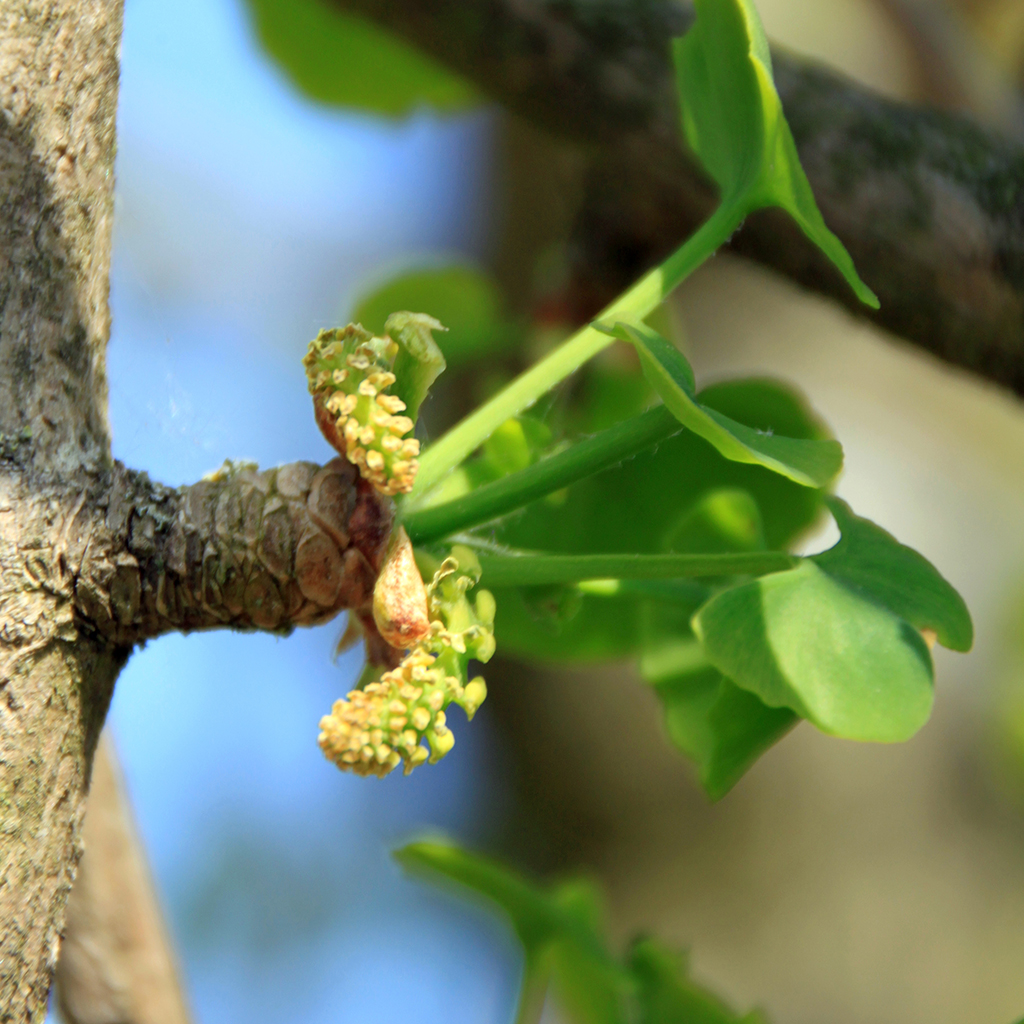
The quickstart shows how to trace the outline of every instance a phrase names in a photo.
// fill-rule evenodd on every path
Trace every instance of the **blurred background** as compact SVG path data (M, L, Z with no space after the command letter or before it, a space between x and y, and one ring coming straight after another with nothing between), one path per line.
M357 677L359 652L331 659L343 622L281 638L214 633L161 639L136 654L120 678L109 721L176 945L196 1019L203 1024L391 1020L472 1024L511 1020L520 964L514 941L489 914L401 878L387 852L406 837L437 829L544 874L584 869L604 882L616 938L647 930L691 951L696 975L740 1006L762 1005L776 1024L1007 1024L1024 1013L1024 462L1024 414L1017 400L934 361L751 264L723 255L687 282L673 307L680 338L702 381L755 371L796 382L844 443L847 468L838 490L856 508L926 554L969 600L979 639L968 657L939 652L936 716L912 743L892 748L841 743L804 725L769 753L721 804L709 805L688 766L664 741L656 700L625 665L554 674L503 661L487 673L493 695L441 765L381 782L342 776L316 748L317 720ZM289 78L263 49L271 4L233 0L127 0L121 88L109 378L115 456L170 485L192 482L230 457L273 463L331 457L313 422L300 358L318 329L347 321L360 298L403 270L460 265L494 274L506 318L550 330L585 172L581 155L449 86L438 86L442 113L423 104L390 118L339 107L314 79ZM768 35L891 96L969 111L1009 135L1024 135L1018 87L1024 67L1024 3L1017 0L759 0ZM432 414L437 425L513 368L499 359L466 390L443 388ZM613 720L636 756L613 759L604 739Z

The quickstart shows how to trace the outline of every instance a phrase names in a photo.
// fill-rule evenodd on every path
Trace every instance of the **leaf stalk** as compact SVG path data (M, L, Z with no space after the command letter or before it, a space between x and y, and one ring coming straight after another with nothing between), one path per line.
M495 519L635 455L677 433L683 428L668 408L660 406L580 441L568 449L545 458L522 470L482 486L455 500L405 513L402 521L413 543L424 543Z
M571 584L591 580L646 580L747 575L759 576L791 569L801 561L799 557L776 551L718 554L622 554L566 555L533 553L479 554L483 583L489 587Z
M590 324L574 334L543 359L518 377L499 393L460 422L423 453L415 486L407 501L411 509L420 505L431 490L491 435L502 423L533 405L540 397L615 340ZM596 321L639 321L648 315L684 280L719 248L741 224L745 214L744 209L731 204L718 207L708 220L670 257L643 277L597 316Z

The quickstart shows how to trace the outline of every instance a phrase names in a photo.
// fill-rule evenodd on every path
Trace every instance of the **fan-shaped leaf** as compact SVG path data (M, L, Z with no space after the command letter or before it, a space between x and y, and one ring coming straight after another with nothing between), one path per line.
M803 169L773 81L770 52L760 19L751 0L695 0L696 22L686 35L674 42L674 54L684 133L689 143L722 191L722 208L736 208L746 213L773 205L788 211L809 239L836 265L861 301L877 309L878 299L858 276L847 250L824 222Z
M367 20L319 0L248 0L257 35L266 50L305 94L318 101L390 116L405 116L424 104L450 113L466 109L478 103L477 93L470 85L409 44Z
M805 486L822 488L833 479L842 467L842 448L835 440L808 440L761 432L700 403L695 396L693 372L684 356L666 340L645 325L621 323L600 326L609 333L633 344L639 354L647 377L666 405L683 425L709 442L727 459L763 466Z

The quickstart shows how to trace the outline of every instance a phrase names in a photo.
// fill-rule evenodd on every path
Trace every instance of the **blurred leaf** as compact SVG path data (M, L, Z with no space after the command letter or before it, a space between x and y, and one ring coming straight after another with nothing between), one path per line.
M537 608L530 588L492 588L496 601L495 636L503 654L555 663L603 661L625 657L637 652L640 633L640 608L636 598L614 599L580 594L575 614L565 617L547 615Z
M551 441L551 431L540 421L525 415L510 419L500 426L484 446L478 456L465 462L444 479L423 502L420 508L430 509L467 496L476 489L499 480L537 461ZM416 527L412 526L410 532L418 543Z
M784 548L815 522L822 507L821 494L761 467L728 461L704 440L685 430L648 451L569 487L561 506L539 501L498 524L491 532L496 541L518 548L569 553L662 552L667 537L712 492L730 488L745 491L758 506L767 548ZM551 623L537 620L514 590L502 590L497 596L496 636L502 651L522 657L562 661L586 661L620 657L639 652L641 644L640 604L633 598L584 595L579 613L554 631ZM699 392L701 403L755 429L770 430L797 438L823 438L827 432L798 393L782 384L764 379L718 384Z
M791 215L808 238L835 264L862 302L877 309L879 301L857 275L852 260L840 241L824 223L803 169L773 81L771 57L760 18L751 0L695 0L696 22L685 36L674 41L673 47L684 132L688 142L722 191L722 208L740 208L745 214L766 206L779 206Z
M700 781L709 796L717 800L726 794L766 750L779 741L799 720L788 708L769 708L753 694L741 689L713 666L690 627L690 618L702 602L696 593L693 603L650 602L646 607L640 673L654 688L664 708L666 729L673 744L697 764ZM758 548L760 520L750 495L740 490L713 491L686 517L673 538L677 550L743 551Z
M395 857L409 870L434 873L463 886L491 901L504 912L522 942L527 962L527 973L549 970L558 998L573 1020L585 1024L625 1024L624 1001L628 986L628 974L609 956L603 935L601 908L597 892L590 883L578 880L544 891L498 863L442 842L419 842L396 851Z
M806 486L823 487L835 477L842 467L842 448L835 440L809 440L759 432L696 401L693 371L686 359L674 346L646 326L618 323L605 329L618 338L632 343L639 353L645 374L666 405L683 425L709 442L726 458L735 461L761 465Z
M822 495L760 467L726 460L705 440L685 431L661 442L655 450L643 452L619 465L570 486L565 503L556 508L542 501L531 504L522 514L510 517L495 529L495 539L517 548L575 553L660 552L668 532L711 491L734 487L748 492L759 507L768 548L783 548L814 523L821 509ZM822 438L826 431L797 392L781 383L767 380L751 380L716 385L700 392L701 403L757 430L771 430L796 438Z
M451 844L433 841L411 843L395 851L395 858L405 869L419 873L432 872L468 888L492 901L507 915L520 940L528 950L551 939L562 928L561 916L546 896L520 876L489 859L462 850Z
M396 859L408 870L450 880L489 900L507 917L523 944L526 962L522 999L530 997L537 978L551 977L560 1008L575 1024L624 1024L627 1020L642 1024L764 1024L758 1013L739 1018L720 1000L687 978L685 960L649 938L636 941L631 948L625 968L608 953L599 894L592 884L582 879L547 888L534 885L501 864L442 842L418 842L395 851Z
M681 553L689 552L718 553L764 550L765 546L761 514L753 497L745 490L725 488L709 492L690 509L686 511L681 519L668 533L665 543L666 550Z
M921 554L897 541L893 536L869 520L856 516L845 502L837 498L828 498L827 503L841 532L841 539L834 547L814 557L814 561L829 574L881 604L919 629L932 629L943 646L962 652L970 651L973 641L973 626L969 612L962 597Z
M352 317L373 332L382 333L387 317L397 310L421 310L440 320L447 327L447 333L436 339L450 367L457 367L475 359L507 350L517 344L520 334L504 317L498 290L489 277L467 266L455 265L447 267L419 270L399 275L357 301Z
M640 1012L639 1024L757 1024L764 1021L759 1014L753 1013L741 1019L716 997L687 978L685 959L664 948L660 943L650 939L640 939L633 945L630 956L630 966L637 983Z
M550 429L542 422L529 416L521 415L507 420L487 439L482 448L482 453L497 479L526 468L535 462L546 447L551 444L552 436Z
M579 417L580 432L594 432L605 429L641 413L650 408L656 398L649 384L639 368L619 366L612 368L595 360L581 370L580 394L572 409L572 413Z
M323 102L390 116L405 116L424 104L444 112L459 112L477 104L478 96L473 87L418 50L368 20L342 11L322 0L247 0L259 41L273 59L308 97Z
M551 585L523 586L516 589L528 611L539 622L547 622L553 634L558 636L562 631L562 627L580 612L582 605L582 593L575 585Z
M692 624L712 664L739 686L754 693L770 707L788 707L827 733L860 741L897 742L910 738L928 720L933 698L933 673L930 652L920 633L906 621L872 601L808 560L792 570L765 576L718 593L697 613Z

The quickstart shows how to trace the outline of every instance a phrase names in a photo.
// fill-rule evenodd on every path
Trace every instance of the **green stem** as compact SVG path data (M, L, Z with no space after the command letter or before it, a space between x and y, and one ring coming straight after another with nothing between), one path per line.
M515 1024L540 1024L546 1000L548 985L548 971L537 966L528 959L524 969L524 975L519 998L515 1020Z
M614 340L607 334L588 325L575 333L547 356L513 381L496 396L469 415L425 451L421 459L415 486L407 501L412 507L493 433L503 422L528 408L539 398ZM648 315L688 276L718 249L742 222L743 210L731 205L719 207L694 235L660 266L647 274L598 315L596 321L638 320Z
M598 579L587 581L580 581L579 588L582 593L600 597L631 597L650 598L665 602L686 606L696 606L705 602L714 592L711 587L691 579L654 579L634 580L612 579Z
M534 553L479 554L483 585L491 587L566 584L589 580L641 580L742 575L761 575L793 568L801 559L783 552L766 551L749 553L644 555L636 554L558 555Z
M491 483L486 484L455 500L407 513L402 521L413 543L422 543L492 520L637 454L681 430L681 424L666 407L662 406L620 423L528 467Z

